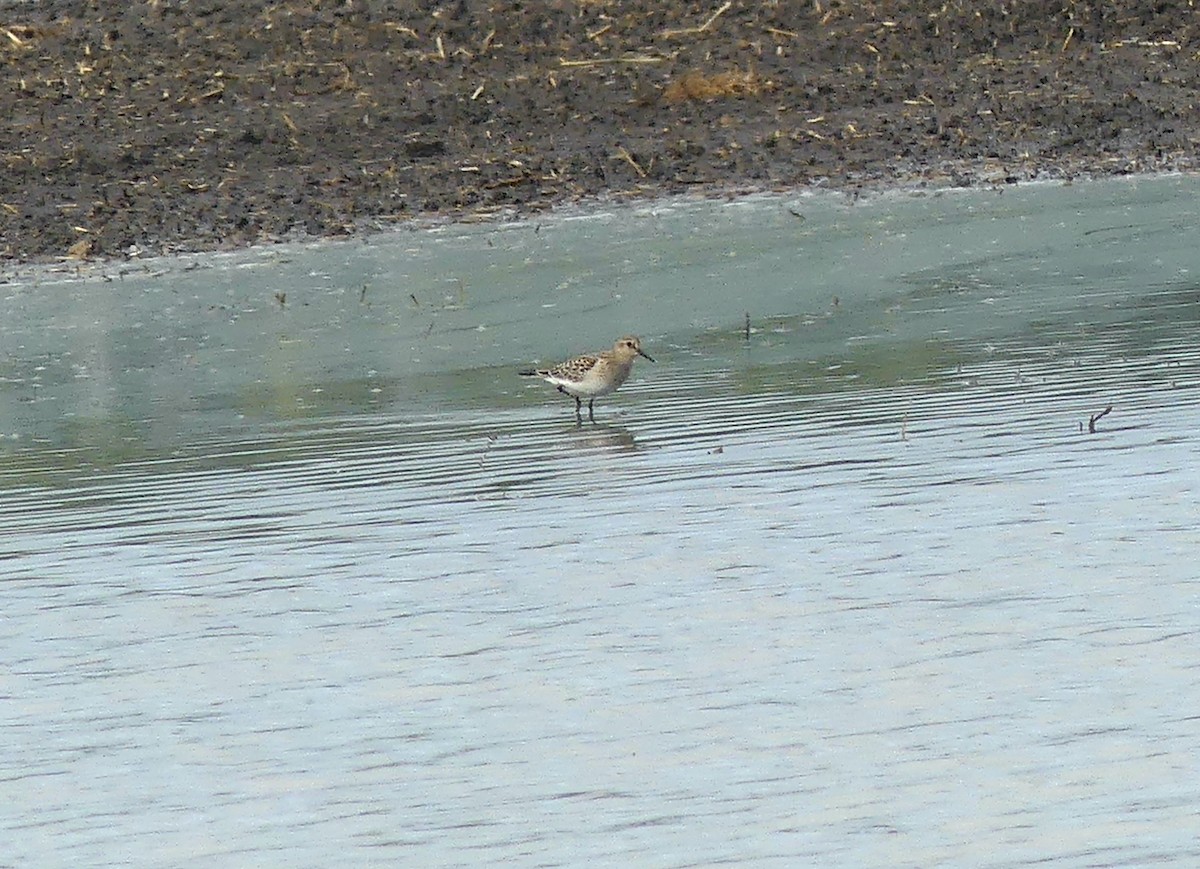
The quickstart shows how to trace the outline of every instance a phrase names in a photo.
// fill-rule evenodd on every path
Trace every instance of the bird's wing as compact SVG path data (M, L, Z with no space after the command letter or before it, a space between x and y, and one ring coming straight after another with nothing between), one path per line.
M580 381L598 362L600 357L593 355L583 355L566 361L550 369L549 374L555 377L570 381Z

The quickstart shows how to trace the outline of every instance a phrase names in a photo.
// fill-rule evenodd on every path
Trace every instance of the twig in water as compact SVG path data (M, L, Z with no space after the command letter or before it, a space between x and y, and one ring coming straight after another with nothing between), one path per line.
M1109 405L1103 410L1091 416L1088 422L1088 432L1094 434L1096 431L1096 422L1113 411L1113 406Z

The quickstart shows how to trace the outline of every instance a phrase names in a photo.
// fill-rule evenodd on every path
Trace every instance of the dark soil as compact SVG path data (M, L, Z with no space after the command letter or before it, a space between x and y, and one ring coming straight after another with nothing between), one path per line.
M732 1L564 0L423 3L380 0L291 0L257 5L220 0L160 0L125 3L49 0L2 5L0 257L22 261L125 256L235 246L298 235L342 235L431 214L460 218L524 212L589 197L824 186L844 189L899 183L954 185L1193 168L1200 136L1199 10L1184 3L1107 0Z

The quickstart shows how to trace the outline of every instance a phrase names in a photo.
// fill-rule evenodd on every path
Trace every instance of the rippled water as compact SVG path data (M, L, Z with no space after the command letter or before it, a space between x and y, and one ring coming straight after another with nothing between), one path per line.
M1193 240L1200 180L1162 179L846 201L833 196L623 207L502 227L447 228L329 244L102 268L79 277L52 270L13 275L0 289L0 681L2 865L286 866L482 864L973 866L1196 865L1200 686L1197 439L1200 258ZM608 343L623 332L637 332L653 356L618 394L597 402L597 424L575 425L572 403L514 369Z

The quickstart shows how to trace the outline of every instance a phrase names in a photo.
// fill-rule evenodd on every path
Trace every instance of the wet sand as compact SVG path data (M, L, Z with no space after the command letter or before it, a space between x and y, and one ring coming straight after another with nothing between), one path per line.
M889 185L953 186L1193 169L1200 135L1200 66L1192 57L1200 11L1162 4L1158 13L1137 2L981 4L958 2L651 3L644 0L469 4L279 2L246 13L244 5L222 2L104 4L65 2L9 5L0 32L4 55L0 258L18 262L127 257L227 248L299 236L344 236L419 218L484 219L515 215L591 198L822 187L854 191Z

